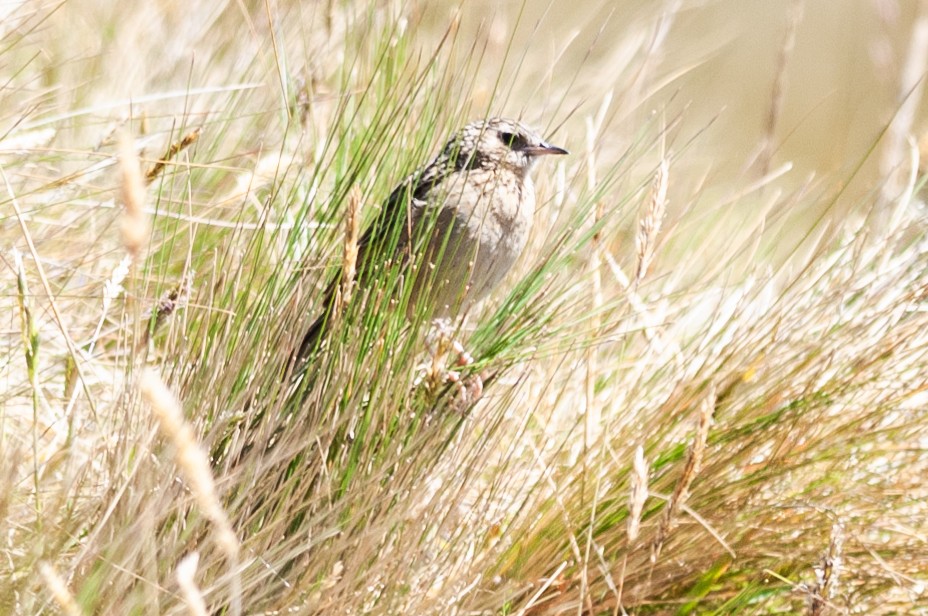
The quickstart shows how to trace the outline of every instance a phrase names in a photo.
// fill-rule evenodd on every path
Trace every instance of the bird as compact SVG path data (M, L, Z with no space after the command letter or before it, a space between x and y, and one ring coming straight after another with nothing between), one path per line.
M492 117L471 122L452 135L434 159L411 174L392 191L377 217L358 242L356 285L370 288L384 267L393 261L401 263L404 278L412 283L406 315L411 318L422 305L432 318L451 318L463 313L475 303L485 298L505 277L527 244L535 210L535 193L531 173L539 157L550 155L567 155L568 150L550 144L537 132L521 121L499 117ZM316 319L306 332L296 354L296 365L306 364L322 341L339 288L340 274L328 284L323 296L324 313Z

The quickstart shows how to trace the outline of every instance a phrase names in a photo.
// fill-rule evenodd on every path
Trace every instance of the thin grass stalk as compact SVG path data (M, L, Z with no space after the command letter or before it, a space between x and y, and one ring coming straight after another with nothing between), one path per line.
M40 404L41 400L38 379L38 361L40 346L39 332L30 303L30 295L21 253L14 248L13 255L17 286L17 298L20 310L21 332L21 338L25 357L27 376L30 385L33 419L32 441L33 463L33 479L35 514L37 530L41 533L43 514L43 509L40 496L39 457L38 431L40 424Z
M337 308L336 312L340 313L346 304L350 302L355 281L358 252L358 247L360 223L360 209L362 196L359 188L355 186L350 189L347 199L347 210L345 220L345 230L341 276L339 294L336 301Z
M602 419L600 405L596 399L595 388L595 375L599 373L596 358L596 349L591 346L586 351L585 374L584 445L582 457L585 467L593 457L589 455L595 443L600 441ZM580 616L584 608L591 612L593 611L592 599L589 595L589 579L590 558L594 540L592 530L595 524L596 503L599 492L598 481L590 508L590 521L584 547L583 559L580 565L580 594L586 602L578 602L576 613ZM601 269L602 236L596 231L591 238L589 268L592 281L590 302L593 315L598 315L603 303ZM588 117L586 122L587 132L587 141L588 189L593 191L597 185L595 147L599 126L594 125L594 118ZM593 209L592 228L599 229L604 213L604 207L600 201ZM595 333L600 330L599 318L594 316L589 326Z
M816 581L809 590L809 616L820 616L838 607L831 603L830 599L838 594L838 585L843 565L843 551L845 536L844 526L839 522L835 522L832 527L831 535L828 547L815 569Z
M773 156L778 145L776 140L778 127L780 122L787 89L787 71L795 46L797 32L803 16L804 0L791 0L787 10L787 20L786 27L779 50L770 99L770 103L765 120L763 141L758 157L759 178L763 178L770 172Z
M699 405L697 420L696 431L689 447L685 464L681 475L676 482L673 492L668 500L661 517L656 535L651 546L651 560L652 564L656 562L674 522L677 513L687 501L691 485L701 470L709 432L716 407L716 390L714 385L710 385Z

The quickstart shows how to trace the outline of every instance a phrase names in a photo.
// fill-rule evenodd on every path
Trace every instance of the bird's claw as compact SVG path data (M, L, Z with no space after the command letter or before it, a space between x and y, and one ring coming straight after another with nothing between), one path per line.
M483 392L483 381L480 374L462 376L461 370L474 364L474 358L461 343L452 338L453 331L446 322L439 321L431 331L426 342L430 358L422 368L423 374L419 382L425 382L428 389L434 392L447 385L453 385L456 390L452 406L455 410L462 411L469 407L481 397ZM449 363L449 356L453 353L453 360Z

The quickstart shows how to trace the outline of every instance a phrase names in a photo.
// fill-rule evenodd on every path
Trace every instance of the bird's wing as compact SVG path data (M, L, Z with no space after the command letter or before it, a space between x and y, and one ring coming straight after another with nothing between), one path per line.
M363 263L367 254L387 247L398 234L398 248L402 248L408 240L408 229L415 226L421 216L421 212L435 199L430 199L430 193L450 176L458 171L455 165L442 156L430 164L407 177L402 183L395 188L382 207L377 217L360 238L359 245L359 263Z

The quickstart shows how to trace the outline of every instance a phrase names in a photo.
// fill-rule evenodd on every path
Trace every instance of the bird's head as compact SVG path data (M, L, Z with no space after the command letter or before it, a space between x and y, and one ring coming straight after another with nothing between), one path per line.
M569 153L565 149L549 144L535 131L519 121L501 118L491 118L470 123L455 135L445 146L444 154L457 161L458 167L471 169L480 168L508 168L524 176L528 174L537 158L544 155L561 155Z

